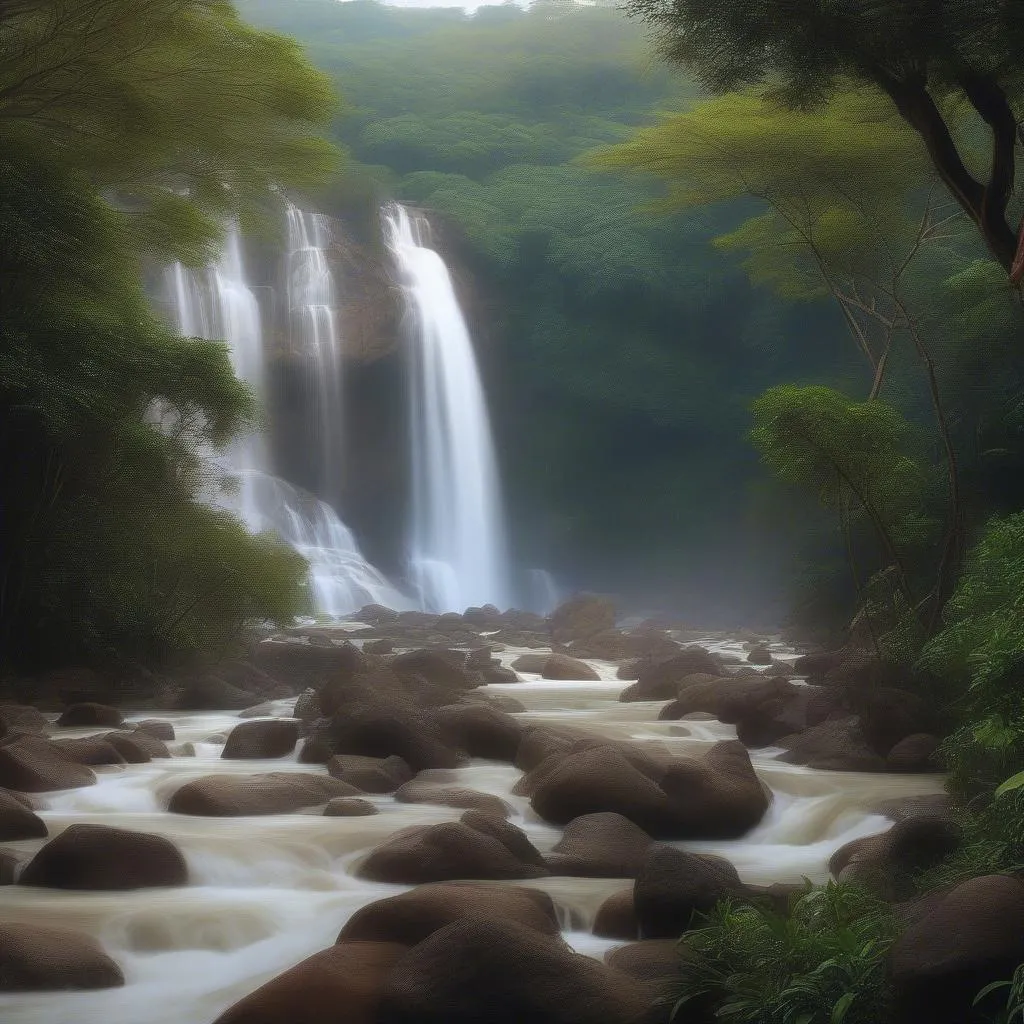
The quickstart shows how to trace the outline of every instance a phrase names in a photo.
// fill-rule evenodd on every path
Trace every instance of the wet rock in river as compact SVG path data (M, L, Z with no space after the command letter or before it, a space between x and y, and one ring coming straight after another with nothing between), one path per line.
M9 923L0 925L0 992L91 990L118 987L124 985L124 977L119 967L90 936L68 929Z
M362 791L342 781L321 775L288 772L247 775L211 775L185 783L170 799L169 810L173 813L211 817L280 814L325 803L334 796L360 796Z
M289 719L275 719L243 722L232 729L227 739L222 755L223 759L269 759L285 757L292 753L298 740L299 732L299 723L295 718Z
M42 792L74 788L93 784L96 776L89 768L74 761L57 745L41 737L25 735L0 746L0 786L22 792Z

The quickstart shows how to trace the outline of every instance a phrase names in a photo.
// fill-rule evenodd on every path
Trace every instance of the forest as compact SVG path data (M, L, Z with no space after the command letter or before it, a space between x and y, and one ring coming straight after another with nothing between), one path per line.
M715 849L689 853L688 904L667 930L638 925L635 945L672 939L671 967L655 970L642 1012L611 1002L611 1024L904 1024L1024 1022L1024 479L1024 186L1024 9L1014 0L812 0L626 0L625 8L551 0L462 8L404 8L357 0L7 0L0 19L0 709L68 669L102 679L111 704L145 677L188 681L229 662L216 691L239 702L237 665L266 682L277 669L253 669L255 636L301 636L304 660L287 693L240 686L247 697L320 701L300 729L312 764L403 755L416 770L470 771L444 744L489 760L498 725L468 726L439 696L454 668L405 648L459 647L459 680L494 637L521 661L480 663L486 683L636 680L638 701L670 701L657 718L712 749L766 749L815 734L800 770L843 780L861 772L940 780L942 810L908 811L882 838L863 830L829 851L831 880L752 895ZM466 617L448 644L442 627L378 609L363 624L380 655L345 646L329 668L295 623L313 612L303 554L209 500L210 457L261 426L265 414L220 341L180 337L153 304L150 281L169 264L201 269L217 257L229 222L270 248L279 242L282 195L329 213L366 251L384 251L378 209L390 199L430 213L467 312L489 399L513 548L528 564L547 564L570 590L598 591L646 626L631 632L595 598L576 598L547 619ZM539 818L568 828L554 855L510 879L553 876L575 822L619 808L580 799L573 814L539 810L558 760L584 757L588 741L560 722L514 761ZM698 777L630 753L628 728L601 750L673 800ZM344 714L385 715L365 688L381 680L402 726L372 724L351 745ZM727 699L694 689L724 679L733 654L764 670ZM682 648L703 631L752 631L744 648ZM26 739L0 712L0 798L6 799L9 749ZM733 840L743 831L675 832L623 815L659 839ZM398 1004L350 1024L420 1024ZM243 1002L223 1024L268 1024ZM504 719L535 708L502 691ZM703 734L703 716L736 727L736 735ZM520 647L551 650L528 669ZM551 1024L591 1024L567 1010ZM399 619L416 643L386 632Z

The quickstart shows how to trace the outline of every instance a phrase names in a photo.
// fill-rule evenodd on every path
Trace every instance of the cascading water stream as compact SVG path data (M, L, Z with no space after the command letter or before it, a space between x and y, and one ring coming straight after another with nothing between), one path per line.
M329 504L273 475L264 437L255 432L238 439L221 457L209 456L222 475L237 482L233 493L219 489L203 497L237 513L252 532L271 530L310 561L309 579L315 611L332 617L346 614L371 601L402 609L409 603L362 555L352 533ZM192 272L177 264L170 269L171 289L177 325L183 336L223 339L228 345L235 373L252 388L258 399L263 399L266 363L260 307L245 274L239 231L230 226L219 262L203 271ZM289 208L289 235L305 243L290 246L288 265L289 312L295 334L312 360L324 396L319 443L323 448L321 462L336 467L338 439L325 434L341 429L340 359L332 300L333 288L325 256L323 226L307 221L300 211Z
M461 611L468 606L488 603L507 608L512 602L498 473L485 399L471 338L443 258L429 245L429 222L396 203L382 210L385 239L392 254L404 292L410 336L410 414L413 475L413 509L410 543L410 571L424 608L433 611Z

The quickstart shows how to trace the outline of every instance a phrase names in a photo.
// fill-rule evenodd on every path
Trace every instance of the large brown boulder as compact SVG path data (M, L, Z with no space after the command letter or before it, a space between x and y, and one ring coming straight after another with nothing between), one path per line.
M547 864L552 874L585 877L634 877L639 868L652 841L652 837L620 813L602 812L574 818L566 827L563 835L547 859Z
M120 727L123 723L123 717L120 711L115 708L102 704L89 702L71 704L62 714L56 724L63 727L80 727L103 726Z
M72 930L26 924L0 923L0 992L90 990L119 987L124 984L124 977L119 967L103 950L97 941L87 935Z
M897 743L911 735L934 732L937 726L936 716L924 699L913 693L889 687L878 687L857 693L852 698L851 706L859 716L862 731L869 746L876 753L885 757Z
M676 699L672 704L672 714L665 716L677 719L689 714L701 712L710 714L726 724L735 724L755 715L760 707L768 702L792 697L799 688L780 678L712 677L704 674L687 677L681 684Z
M183 710L243 710L258 703L260 699L258 695L240 688L215 675L204 675L183 680L170 705L172 709Z
M397 962L407 951L407 946L388 942L344 942L317 953L274 978L230 1007L216 1020L215 1024L376 1024L381 995L386 980Z
M144 720L133 725L133 731L146 734L152 737L165 742L174 741L176 736L173 724L169 722L161 720Z
M541 674L551 655L550 653L536 653L530 652L518 656L511 664L511 668L518 672L523 672Z
M252 816L285 813L322 804L337 796L360 796L361 791L348 783L325 776L308 773L283 772L251 775L212 775L193 780L180 787L171 798L168 810L172 813L211 817Z
M517 747L513 764L524 771L529 772L536 768L552 754L567 754L574 743L582 739L591 738L591 735L582 730L544 725L528 725L522 730L520 742Z
M615 625L615 608L611 600L590 594L579 594L560 605L549 617L548 622L552 636L556 642L563 643L586 638L613 629Z
M48 833L45 823L32 809L10 792L0 789L0 842L45 837Z
M592 931L596 936L616 939L635 940L639 938L639 928L635 912L633 890L629 888L613 894L602 903L596 914Z
M386 984L377 1024L603 1024L638 1024L648 1011L648 990L640 983L574 951L558 938L546 936L512 921L465 919L444 927L414 947L396 965Z
M474 790L470 788L446 785L440 782L433 782L426 778L418 777L398 788L394 796L395 800L401 803L434 804L467 810L474 809L506 818L513 812L513 808L498 796Z
M466 669L466 655L462 651L421 649L398 655L391 659L389 666L399 677L418 676L433 685L456 692L472 689L481 682Z
M684 648L670 657L653 659L639 669L636 682L621 693L620 701L645 701L668 700L676 698L682 685L692 676L699 675L720 679L723 671L719 662L703 647L693 646Z
M885 833L854 840L840 848L829 861L829 869L840 881L857 883L874 889L887 900L909 899L915 892L914 875L937 865L956 849L961 839L962 830L956 822L948 817L919 815L898 822Z
M793 662L792 668L794 675L805 677L811 680L822 681L827 673L841 665L847 656L844 652L816 652L802 655Z
M622 815L656 838L737 838L758 824L769 806L769 795L754 773L746 748L734 741L715 744L701 760L681 757L658 762L639 751L633 753L611 746L592 746L564 756L554 755L534 770L538 778L531 799L532 807L547 821L562 825L579 816L610 810Z
M800 733L829 719L843 715L841 696L835 689L810 685L799 686L783 683L773 692L766 689L764 699L752 699L746 706L735 708L738 713L735 721L738 737L746 746L755 748L773 745L784 737Z
M722 858L696 855L662 844L654 844L647 853L634 882L634 907L641 939L676 938L693 925L693 915L709 912L720 900L742 896L744 887L733 865Z
M987 875L968 880L933 902L932 907L911 923L890 950L888 970L896 998L898 1020L905 1024L927 1021L931 1024L967 1024L972 1021L992 1019L972 1009L973 998L989 983L1010 979L1018 965L1024 960L1024 882L1006 875ZM998 991L978 1009L991 1012L1006 1001L1006 991Z
M465 752L468 756L510 762L515 758L522 734L522 727L511 715L486 704L441 706L428 712L428 719L436 728L442 740L449 745Z
M918 733L907 736L892 747L886 757L886 766L889 771L900 772L923 773L941 771L938 754L941 742L937 736L926 733Z
M385 758L364 757L357 755L336 755L326 763L330 775L366 793L385 794L392 793L404 784L412 779L413 773L409 766L402 758L393 755Z
M474 830L497 840L508 849L511 854L520 861L542 869L547 873L545 858L532 844L521 829L513 825L504 817L477 809L466 810L459 820Z
M787 750L778 759L783 762L807 765L813 769L858 772L879 772L885 770L885 761L869 746L856 716L849 716L845 718L827 720L798 734L780 738L778 744Z
M7 732L13 732L42 733L50 725L49 721L43 713L36 708L29 705L7 703L0 703L0 738Z
M171 841L161 836L92 824L73 824L44 846L27 865L18 881L23 885L80 890L127 890L151 887L179 886L188 883L188 870L183 856Z
M547 893L531 888L474 883L437 883L422 885L408 892L372 903L356 912L339 933L338 942L366 941L383 942L399 942L412 947L453 922L469 918L500 921L511 921L545 935L558 935L559 926L554 903Z
M96 776L89 768L73 761L55 744L41 737L21 735L0 746L0 787L23 792L43 792L75 788L93 784Z
M368 800L355 797L335 797L326 804L323 814L328 817L352 817L371 816L379 813L377 806Z
M541 671L542 678L549 680L584 681L597 681L601 678L596 671L584 662L568 655L553 653L548 657Z
M107 733L103 738L109 743L130 763L142 763L153 758L167 758L171 756L165 741L140 728Z
M608 966L640 980L675 983L678 979L683 958L677 938L651 939L633 942L608 952L604 959ZM690 1019L687 1014L682 1020Z
M462 879L523 879L541 877L548 874L546 870L520 859L502 841L461 821L424 826L414 826L397 832L372 851L358 869L359 877L381 882L414 884Z
M126 763L126 759L119 749L104 736L98 736L70 739L59 738L49 741L70 760L82 765L97 766L117 765Z
M285 757L292 753L298 740L299 732L299 722L295 719L278 719L244 721L233 728L228 736L222 755L223 759L269 759Z
M747 661L752 665L762 665L766 666L772 664L773 658L769 646L762 644L753 647L749 652L747 656Z

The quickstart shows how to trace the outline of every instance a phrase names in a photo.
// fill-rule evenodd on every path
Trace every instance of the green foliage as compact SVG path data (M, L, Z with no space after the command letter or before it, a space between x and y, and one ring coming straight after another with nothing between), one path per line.
M682 942L681 974L674 1018L687 1019L687 1003L707 1007L713 1019L748 1024L881 1024L886 1018L890 997L885 975L885 956L898 931L890 907L855 887L831 882L796 898L788 917L761 906L718 905L702 928L687 933Z
M240 522L195 500L212 482L202 453L225 444L257 418L251 395L234 376L224 344L179 338L153 312L142 286L143 270L153 258L204 259L215 243L223 215L256 222L278 188L324 181L334 151L308 133L329 112L330 88L301 58L294 44L242 25L228 4L198 0L46 4L19 0L0 14L0 134L5 154L0 165L0 308L0 472L5 488L0 559L0 656L4 667L31 671L48 665L138 658L163 662L223 652L242 639L243 628L254 620L288 621L303 604L305 562L270 537L252 537ZM152 424L157 407L175 413L176 429L164 433Z

